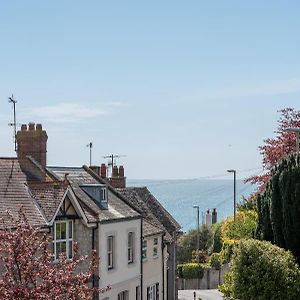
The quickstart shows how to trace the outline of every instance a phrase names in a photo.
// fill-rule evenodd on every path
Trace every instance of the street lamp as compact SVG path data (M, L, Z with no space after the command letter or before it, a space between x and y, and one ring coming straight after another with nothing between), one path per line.
M300 128L294 127L290 127L292 128L288 128L284 130L288 132L292 132L296 133L296 154L299 154L299 138Z
M197 252L198 262L199 264L199 259L200 259L199 255L200 241L200 227L199 212L199 206L197 205L195 205L192 207L197 209L197 232L198 230L197 239L197 245L198 250Z
M226 172L233 173L234 177L234 221L235 223L236 215L236 170L232 169L228 170L226 170L228 171Z

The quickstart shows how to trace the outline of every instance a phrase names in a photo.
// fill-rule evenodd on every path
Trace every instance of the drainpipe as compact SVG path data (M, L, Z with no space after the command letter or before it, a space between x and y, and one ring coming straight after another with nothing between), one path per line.
M140 287L141 287L140 290L141 300L143 299L143 265L142 252L143 236L143 219L141 216L141 226L140 231L141 229L140 238L140 258L141 262L140 269L141 274Z
M95 250L95 232L98 228L99 224L97 221L97 226L92 228L92 250ZM92 276L92 287L95 288L96 284L95 285L96 280L96 277L94 273ZM99 298L99 297L98 293L94 293L93 298L94 300Z
M177 231L173 232L173 270L172 274L173 280L173 299L176 299L176 232Z
M164 252L164 241L165 233L163 233L161 243L162 259L162 287L163 295L162 299L165 300L165 290L164 292L165 286L165 269Z

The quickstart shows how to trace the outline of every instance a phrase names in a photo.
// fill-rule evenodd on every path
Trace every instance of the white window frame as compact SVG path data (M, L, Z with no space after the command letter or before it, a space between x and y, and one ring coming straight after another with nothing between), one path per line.
M74 242L73 244L74 236L74 224L73 220L60 220L54 222L54 237L53 242L54 256L54 260L57 261L59 260L59 255L57 252L57 245L62 243L66 243L66 256L69 260L73 258L73 254L74 248L73 250ZM66 236L63 240L62 238L58 239L57 236L57 225L59 224L66 224ZM71 238L70 235L70 224L72 224L71 233ZM70 246L71 243L71 248Z
M159 283L157 283L147 287L147 300L159 300Z
M127 248L127 256L128 264L133 263L134 261L134 248L135 240L135 236L134 232L129 232L128 235L128 239L127 243L128 247Z
M121 291L123 292L118 293L118 300L129 300L129 291L127 290L125 291Z
M142 243L142 259L143 261L147 259L147 240L143 240Z
M107 237L107 264L108 270L110 270L114 268L114 250L115 244L114 246L115 241L115 237L112 235L111 235ZM111 250L110 247L110 239L111 241Z
M153 240L153 257L156 258L158 257L158 237L155 237Z

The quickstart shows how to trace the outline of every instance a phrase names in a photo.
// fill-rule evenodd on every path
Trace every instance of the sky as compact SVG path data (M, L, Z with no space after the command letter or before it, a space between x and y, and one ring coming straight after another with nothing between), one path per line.
M258 150L264 139L274 136L279 109L290 106L299 109L300 97L300 1L167 1L99 1L28 1L0 1L0 39L1 43L0 72L0 156L15 156L13 144L13 131L7 124L13 120L12 107L7 98L13 93L17 102L17 122L21 124L31 122L42 123L48 134L48 165L79 166L89 163L89 150L86 145L93 141L92 163L96 165L106 161L103 156L111 154L127 155L117 160L117 164L124 164L126 177L133 179L163 179L216 178L228 169L237 169L239 179L260 171L261 159Z

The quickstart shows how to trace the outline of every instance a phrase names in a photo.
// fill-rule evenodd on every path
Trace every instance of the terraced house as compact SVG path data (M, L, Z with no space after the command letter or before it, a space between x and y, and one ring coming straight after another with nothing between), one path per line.
M103 287L110 285L112 289L96 297L107 300L111 299L124 300L147 299L151 300L164 299L177 299L175 284L175 254L176 236L179 226L148 191L142 195L147 190L126 188L123 167L114 167L113 176L108 178L105 165L98 167L53 167L47 166L47 134L40 124L29 124L21 127L17 134L17 158L0 158L0 217L4 217L4 211L9 210L15 216L22 205L30 223L48 229L53 239L52 247L55 261L62 252L72 259L74 241L78 244L79 254L83 255L90 254L94 248L100 258L98 272L93 278L92 286ZM88 263L81 265L82 270L87 269Z

